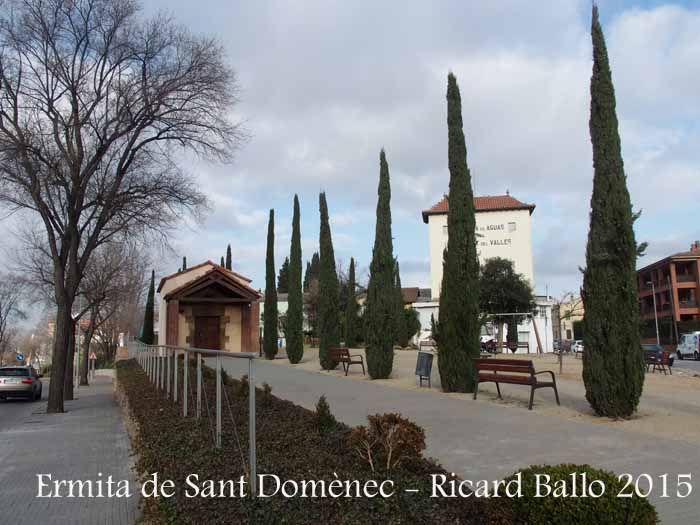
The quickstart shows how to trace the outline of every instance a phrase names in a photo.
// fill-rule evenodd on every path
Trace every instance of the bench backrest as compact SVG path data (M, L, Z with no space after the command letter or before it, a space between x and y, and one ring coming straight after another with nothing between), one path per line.
M331 359L340 359L349 358L349 349L346 347L331 347L329 351Z
M532 360L506 359L476 359L474 361L477 371L488 371L514 373L519 373L533 375L534 373L534 366Z

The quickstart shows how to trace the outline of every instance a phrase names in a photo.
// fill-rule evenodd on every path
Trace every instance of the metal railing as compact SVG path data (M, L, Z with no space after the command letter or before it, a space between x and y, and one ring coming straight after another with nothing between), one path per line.
M133 339L128 342L129 357L137 361L155 387L166 392L168 398L179 405L178 398L179 387L178 360L179 356L183 356L182 387L182 417L188 417L190 408L189 403L190 394L195 394L195 417L200 420L202 412L202 398L204 393L207 404L206 395L203 391L202 358L215 358L216 386L215 412L216 416L215 436L214 441L216 448L221 448L222 422L222 358L248 359L249 413L249 478L252 495L257 495L256 454L256 403L255 374L254 361L257 357L257 353L247 352L232 352L165 345L146 345L137 340ZM190 355L196 355L196 384L193 392L189 382L189 365Z

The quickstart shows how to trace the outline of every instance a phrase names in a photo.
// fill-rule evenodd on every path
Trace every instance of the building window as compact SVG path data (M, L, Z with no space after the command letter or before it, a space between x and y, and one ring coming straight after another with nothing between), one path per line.
M566 329L566 339L571 340L572 338L572 336L571 329Z
M509 222L508 225L508 232L512 232L516 231L516 223L514 222Z
M444 225L442 231L443 229L443 235L446 237L448 234L448 226L446 225Z

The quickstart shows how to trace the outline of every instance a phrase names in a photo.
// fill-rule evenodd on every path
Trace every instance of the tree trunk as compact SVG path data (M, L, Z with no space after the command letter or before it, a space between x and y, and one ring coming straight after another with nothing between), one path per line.
M498 351L501 352L503 351L503 332L504 322L500 317L497 321L498 330L498 334L497 347Z
M75 372L74 369L75 343L76 345L75 336L75 329L76 323L71 319L69 324L70 326L70 332L68 338L68 343L66 355L66 365L64 379L64 400L74 400L74 381L73 377Z
M93 336L94 330L93 328L94 324L94 318L91 318L90 322L90 326L87 331L85 335L83 347L83 355L81 364L80 369L80 386L88 386L89 384L88 378L89 368L89 357L91 340Z
M66 362L68 350L70 333L72 329L71 308L65 302L59 303L57 309L52 359L51 378L49 386L49 396L47 406L47 413L59 413L64 412L64 382L66 370Z

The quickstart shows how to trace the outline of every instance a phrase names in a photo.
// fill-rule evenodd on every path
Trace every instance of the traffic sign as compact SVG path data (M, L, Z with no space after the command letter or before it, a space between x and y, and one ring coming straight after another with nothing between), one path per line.
M17 361L20 362L24 361L24 355L20 353L17 353L16 356L15 355Z
M97 358L96 353L94 352L90 352L89 356L89 360L96 360Z

